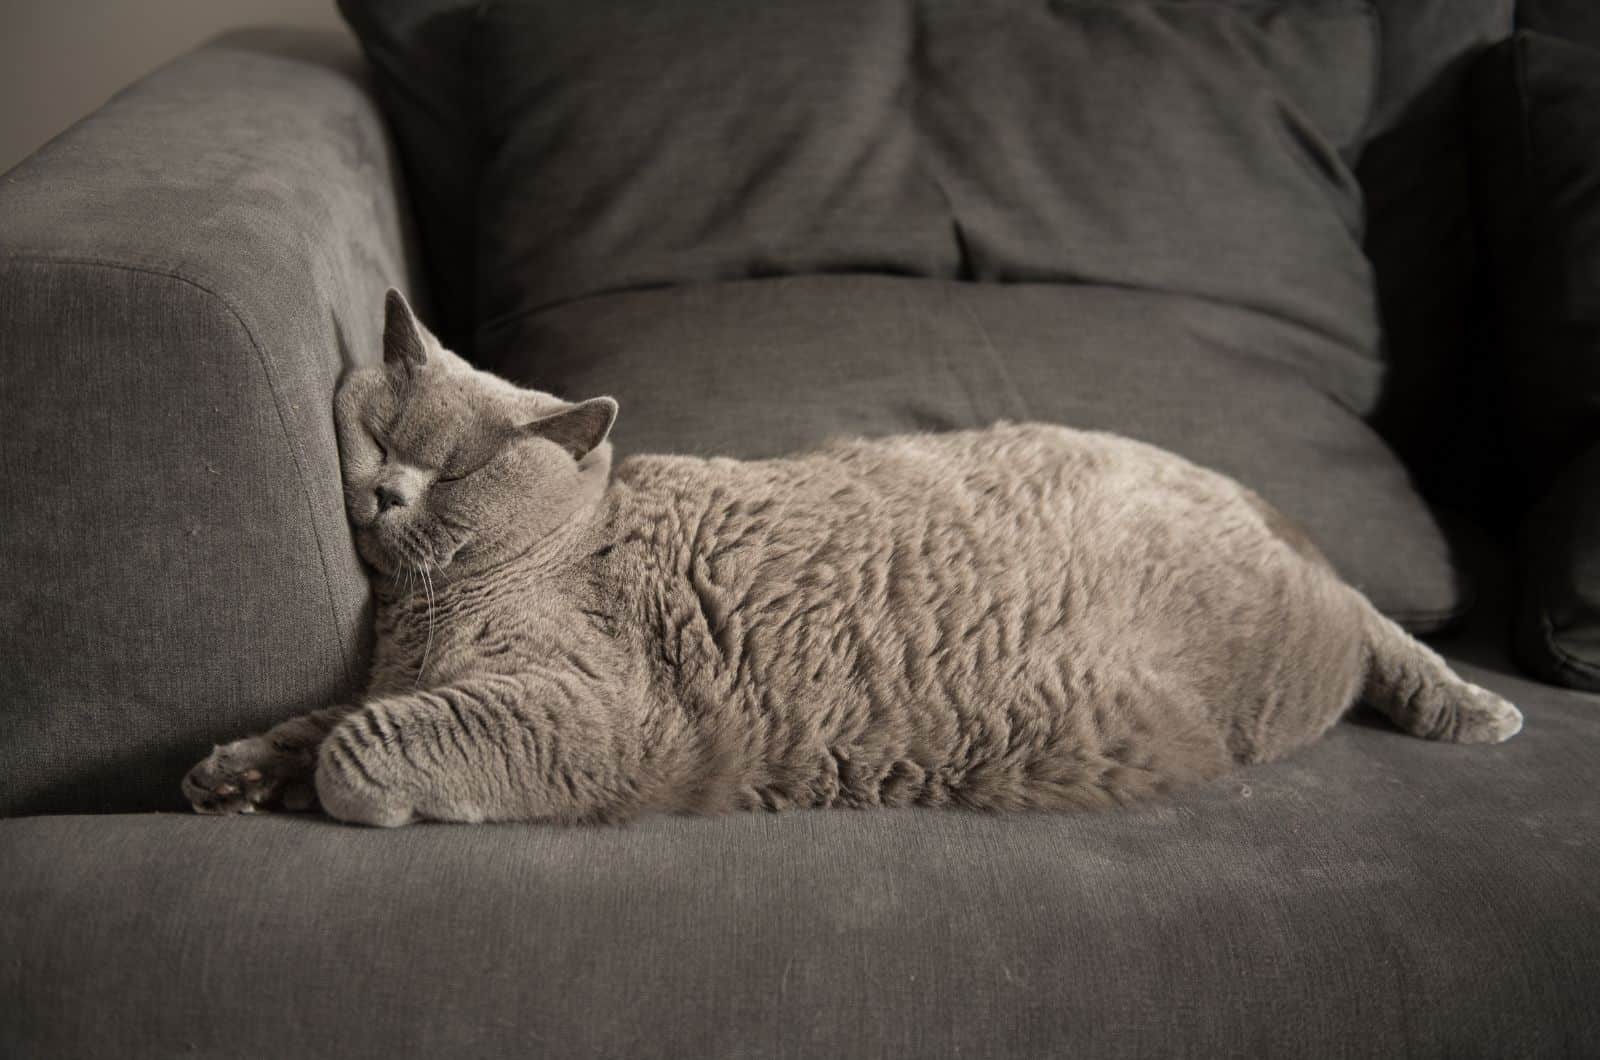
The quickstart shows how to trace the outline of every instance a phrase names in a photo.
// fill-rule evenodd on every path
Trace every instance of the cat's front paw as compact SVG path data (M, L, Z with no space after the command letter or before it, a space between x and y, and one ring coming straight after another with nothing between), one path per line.
M1458 743L1500 743L1515 735L1523 727L1523 716L1517 708L1505 699L1479 686L1464 683L1465 687L1456 707L1457 715L1453 732L1448 738Z
M318 799L325 812L336 819L350 823L381 827L396 827L416 820L412 805L392 784L395 762L382 740L360 734L380 734L393 724L392 714L379 726L373 722L374 712L370 707L336 727L319 748L319 761L314 778Z
M305 810L314 807L316 799L312 778L314 755L304 750L291 750L278 747L267 736L254 736L216 747L211 754L191 769L182 782L183 792L196 812L207 814L238 814L270 809Z

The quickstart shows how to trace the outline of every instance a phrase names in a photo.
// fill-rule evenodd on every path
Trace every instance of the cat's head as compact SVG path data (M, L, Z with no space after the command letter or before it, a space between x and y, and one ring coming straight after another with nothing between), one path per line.
M569 404L549 394L523 389L472 366L440 345L397 291L387 292L383 364L351 371L340 385L335 408L347 510L362 557L378 571L397 577L422 569L480 570L524 553L550 539L601 496L610 468L611 450L607 437L618 407L610 397Z

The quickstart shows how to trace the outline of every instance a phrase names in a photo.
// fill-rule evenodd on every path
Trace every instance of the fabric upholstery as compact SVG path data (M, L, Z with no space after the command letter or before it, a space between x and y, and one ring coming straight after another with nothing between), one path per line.
M1277 315L1363 348L1374 342L1369 276L1359 248L1359 196L1341 158L1356 153L1377 77L1375 22L1366 4L1327 0L1281 8L1228 4L995 1L975 4L825 3L752 5L731 0L662 5L645 0L588 7L516 0L483 6L479 56L487 140L480 240L479 354L493 359L513 318L586 295L664 284L827 272L869 271L976 281L1049 281L1106 284L1204 297Z
M1438 626L1456 603L1450 556L1432 521L1383 445L1340 401L1305 385L1306 373L1349 380L1348 402L1371 393L1378 367L1337 342L1266 315L1242 312L1217 303L1096 286L992 285L891 277L831 276L707 284L593 297L533 315L520 328L518 345L532 352L501 365L509 374L579 398L609 394L622 403L613 438L622 453L670 450L764 458L818 443L831 436L965 428L1001 420L1035 419L1117 431L1165 446L1247 481L1305 526L1318 528L1334 563L1382 607L1417 627Z
M1509 441L1523 501L1537 505L1524 527L1525 605L1517 636L1524 657L1539 673L1587 688L1600 689L1600 49L1523 30L1485 56L1475 77L1480 203L1498 317L1495 346Z
M398 188L380 113L360 81L354 48L330 35L259 33L226 38L150 75L8 174L0 189L0 457L6 500L0 508L0 702L0 814L180 808L177 778L214 741L338 699L362 680L367 588L344 519L330 402L345 361L378 355L383 290L408 276Z
M1474 238L1467 179L1465 78L1473 56L1512 31L1514 0L1377 0L1374 6L1381 32L1381 66L1365 149L1357 170L1366 206L1364 245L1376 275L1384 334L1383 355L1389 370L1374 421L1431 489L1459 506L1493 505L1480 465L1491 440L1476 429L1477 419L1452 412L1474 396L1467 383L1474 378ZM482 164L483 138L476 153L465 148L460 130L480 128L478 95L460 90L461 39L474 40L478 0L415 0L399 4L372 0L341 0L341 8L368 48L418 190L423 226L435 272L463 278L474 266L461 234L475 228L474 204L450 191L467 183ZM904 2L851 5L840 38L881 31L886 19L912 24L922 5ZM1582 27L1591 0L1523 0L1518 15L1533 28ZM441 326L454 333L461 323L446 304ZM467 62L469 81L478 90L481 71L475 59ZM639 94L653 97L657 86L645 84ZM880 84L877 102L895 86ZM863 45L851 39L853 54L862 55ZM868 9L880 16L862 21Z
M650 819L624 828L564 830L537 826L419 826L396 831L359 830L317 818L66 817L0 821L0 1054L130 1058L185 1055L573 1057L626 1056L1573 1056L1600 1053L1600 895L1600 794L1600 700L1508 676L1497 663L1462 669L1522 705L1528 727L1505 746L1463 747L1417 741L1363 715L1302 754L1155 805L1078 816L982 816L941 810Z
M968 426L1026 416L1133 433L1228 471L1283 503L1390 612L1424 627L1447 621L1461 602L1443 539L1390 455L1359 419L1377 405L1380 363L1371 277L1360 247L1360 194L1346 163L1358 153L1379 73L1375 18L1366 4L1066 3L751 5L699 0L685 5L509 2L484 5L478 41L486 152L480 209L478 357L525 383L575 396L597 387L634 396L650 424L639 448L765 456L842 429L877 434L912 426ZM883 386L843 389L812 370L821 355L839 378L880 377ZM805 282L802 277L860 272L913 278ZM909 388L944 411L931 417L901 402ZM1343 471L1337 485L1321 480L1330 460ZM842 417L816 411L836 400L849 406ZM679 293L617 299L656 286ZM601 367L599 349L623 358Z
M650 820L618 830L426 826L387 832L348 829L315 817L210 819L169 813L0 820L0 1056L789 1055L1600 1055L1599 802L1600 699L1514 677L1494 646L1504 615L1479 613L1479 639L1444 645L1465 673L1517 701L1528 725L1511 743L1492 748L1429 745L1361 716L1298 756L1159 803L1100 815L991 817L924 811ZM381 288L407 277L403 208L380 123L342 51L302 39L254 37L211 47L144 81L0 182L0 536L0 814L174 805L177 777L210 740L334 698L359 679L365 589L344 529L328 400L341 363L374 353ZM1351 505L1383 517L1341 524L1344 534L1391 536L1396 562L1367 587L1376 595L1442 557L1392 518L1419 512L1369 433L1346 422L1379 394L1381 364L1330 336L1190 297L1138 315L1122 305L1138 293L886 277L795 277L590 297L537 315L503 361L526 379L620 393L623 448L697 447L770 453L823 432L951 426L1037 410L1088 421L1135 393L1142 435L1190 439L1218 465L1256 476L1314 462L1261 484L1283 506ZM1396 0L1379 5L1388 41L1415 30L1416 68L1386 59L1373 132L1390 145L1388 205L1372 215L1417 241L1368 239L1390 311L1415 306L1408 345L1442 322L1439 370L1455 369L1462 192L1446 154L1406 170L1406 122L1459 145L1461 110L1439 99L1507 4ZM1043 377L1061 347L1075 352L1070 386ZM1269 434L1297 463L1266 469L1258 438ZM403 49L378 57L381 77L405 68ZM1305 385L1306 365L1335 384Z

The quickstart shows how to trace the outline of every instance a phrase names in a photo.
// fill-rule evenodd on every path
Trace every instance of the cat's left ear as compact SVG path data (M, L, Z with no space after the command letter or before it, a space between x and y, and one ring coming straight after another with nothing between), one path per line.
M385 298L384 357L385 363L400 363L408 372L427 363L426 330L402 294L396 289L390 287Z
M605 441L618 413L618 403L610 397L600 397L583 401L533 421L522 428L524 433L544 438L559 444L576 459L580 460Z

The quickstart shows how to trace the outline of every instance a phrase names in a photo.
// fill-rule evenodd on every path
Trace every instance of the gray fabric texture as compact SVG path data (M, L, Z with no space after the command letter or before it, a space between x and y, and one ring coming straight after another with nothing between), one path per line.
M1346 164L1358 153L1380 69L1372 10L1363 4L943 4L747 5L698 2L579 9L562 3L512 2L485 5L478 39L486 150L479 249L479 357L528 385L577 398L596 386L640 397L624 414L656 425L634 449L768 455L841 429L876 434L915 426L975 426L1001 415L1107 428L1149 439L1230 473L1283 504L1384 609L1422 628L1448 620L1461 602L1442 537L1395 462L1360 419L1378 405L1381 368L1371 277L1360 249L1360 193ZM910 279L803 280L805 273L899 273ZM693 284L758 279L774 290L728 284L695 292ZM623 301L621 292L667 286L678 292ZM842 388L835 381L869 376L882 386ZM599 363L628 343L627 365Z
M1464 94L1465 72L1474 54L1510 33L1515 6L1521 23L1555 33L1580 34L1597 19L1588 0L1377 0L1373 6L1381 29L1381 66L1366 148L1357 169L1367 213L1364 246L1377 277L1388 376L1377 420L1383 432L1434 491L1465 507L1487 502L1481 456L1491 443L1454 410L1471 395L1460 386L1471 368L1474 247L1467 179ZM478 76L460 42L469 36L480 5L474 0L341 0L341 8L367 46L418 188L423 235L440 234L428 244L435 275L459 282L473 270L472 245L459 236L475 227L474 204L450 191L469 184L482 162L481 151L466 150L462 132L480 124ZM914 2L851 4L836 31L812 26L799 39L827 38L830 51L861 55L887 26L915 24ZM644 85L637 96L651 99L661 85L643 68L631 71ZM439 323L452 334L459 329L459 314L446 314ZM902 60L892 49L883 53L890 68ZM880 83L877 103L896 86ZM471 343L457 337L463 353Z
M377 355L384 287L408 284L399 192L382 118L362 83L354 48L332 36L258 32L228 38L181 59L127 90L14 170L0 184L0 474L7 496L0 514L0 700L0 814L179 807L176 779L210 742L328 702L362 680L367 590L344 516L330 401L346 358Z
M927 279L813 276L701 285L592 297L527 317L519 324L514 345L531 352L500 364L510 377L578 399L609 393L623 405L612 437L622 453L672 451L764 457L819 443L832 436L978 427L999 419L1044 421L1115 431L1169 448L1245 482L1310 530L1341 572L1391 615L1416 628L1437 627L1458 600L1448 547L1401 469L1374 433L1347 411L1373 394L1379 367L1342 344L1272 317L1203 300L1092 286L970 284ZM1305 383L1306 373L1351 380L1350 392L1332 397Z
M704 819L654 818L623 828L571 830L536 826L421 826L395 831L359 830L310 817L96 816L0 821L0 1053L10 1056L776 1056L1573 1056L1600 1053L1600 897L1600 795L1600 700L1508 676L1501 662L1459 670L1523 706L1528 726L1507 745L1471 748L1420 742L1363 716L1298 756L1158 804L1096 814L983 816L953 811L817 812Z
M479 354L501 355L506 323L539 309L592 294L659 285L780 275L866 271L974 281L1102 284L1199 297L1269 313L1368 352L1377 341L1370 275L1360 249L1360 195L1349 168L1373 102L1379 63L1375 16L1360 0L1314 0L1293 4L998 0L969 4L838 1L752 5L730 0L663 5L644 0L589 7L537 0L484 4L477 41L487 152L479 208Z

